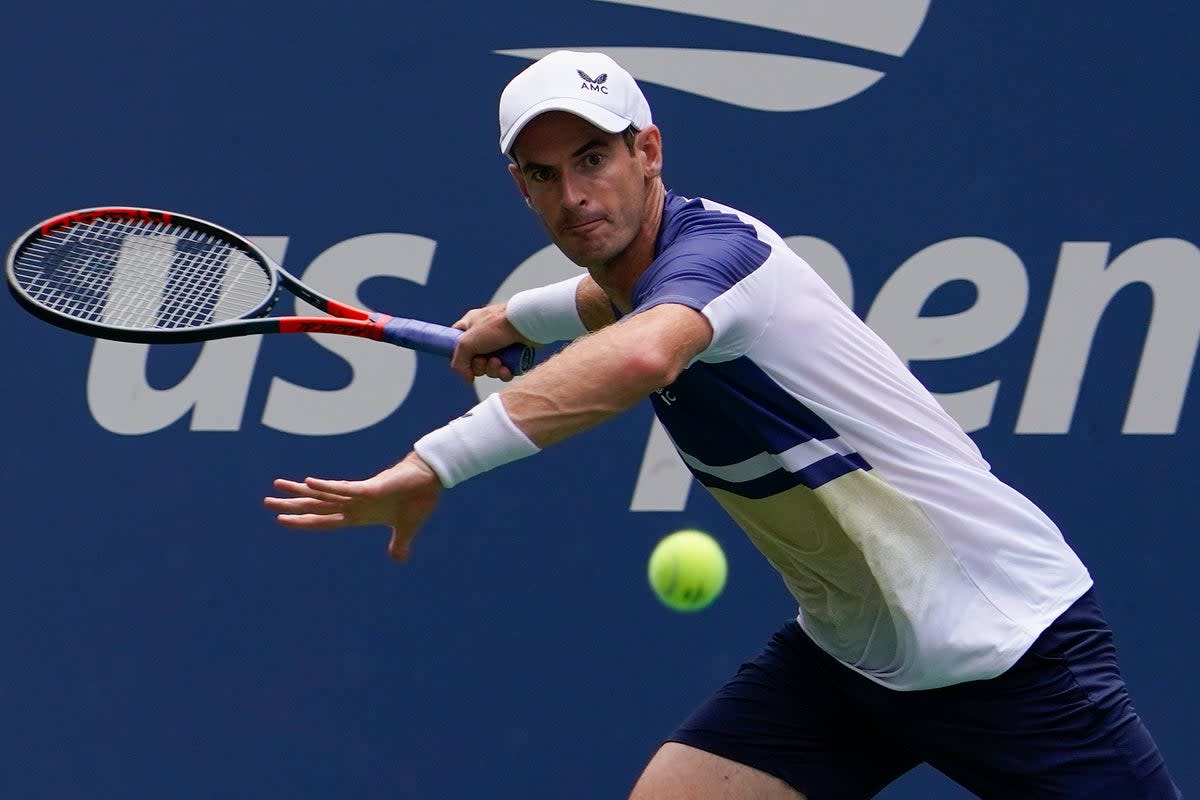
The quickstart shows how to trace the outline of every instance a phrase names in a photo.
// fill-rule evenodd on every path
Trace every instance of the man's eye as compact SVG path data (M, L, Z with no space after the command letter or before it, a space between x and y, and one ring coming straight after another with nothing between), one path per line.
M596 153L589 153L584 158L584 163L592 167L598 166L602 163L604 159L603 155Z
M551 176L551 171L546 168L538 168L530 172L530 179L540 183L549 180Z

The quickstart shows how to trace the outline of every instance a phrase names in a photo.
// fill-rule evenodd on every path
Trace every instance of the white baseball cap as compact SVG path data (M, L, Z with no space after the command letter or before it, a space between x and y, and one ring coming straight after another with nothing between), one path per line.
M631 125L640 130L652 124L651 110L645 97L631 74L604 53L561 50L548 54L528 67L511 80L501 94L499 106L500 151L508 156L516 138L530 120L547 111L558 110L573 113L608 133L619 133Z

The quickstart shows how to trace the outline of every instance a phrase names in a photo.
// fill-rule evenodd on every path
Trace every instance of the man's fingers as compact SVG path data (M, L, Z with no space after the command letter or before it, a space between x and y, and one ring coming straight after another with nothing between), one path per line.
M466 380L471 382L472 359L467 356L467 352L460 341L452 355L450 362L451 369Z
M394 530L389 544L388 551L391 558L396 561L401 562L407 561L410 553L410 547L411 543L409 539L400 537Z
M301 497L313 497L334 502L348 500L351 495L322 489L305 482L303 483L280 478L273 481L273 486L277 489ZM306 479L314 481L319 479ZM332 482L326 481L326 485Z
M279 524L285 527L297 530L314 531L326 531L338 529L348 524L344 514L279 514L276 518Z
M365 482L361 481L333 480L308 477L305 481L304 485L308 491L308 496L317 497L329 500L349 500L353 498L363 496L366 492Z
M512 380L513 375L510 369L496 356L479 355L472 358L470 362L470 372L475 377L483 377L496 378L506 381Z
M326 515L338 513L344 513L345 505L344 501L333 501L312 497L296 497L288 498L266 497L263 504L269 509L283 514L317 514Z
M464 331L470 328L477 320L482 309L470 309L457 321L451 327Z
M496 378L506 382L512 380L513 375L511 371L499 358L493 357L488 361L488 376L492 378Z

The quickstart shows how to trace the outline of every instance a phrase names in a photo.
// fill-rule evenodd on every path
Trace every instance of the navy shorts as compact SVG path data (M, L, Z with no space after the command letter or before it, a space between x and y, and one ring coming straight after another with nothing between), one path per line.
M1119 671L1111 632L1090 590L1058 618L1012 668L996 678L919 691L892 691L852 671L819 649L793 620L784 626L756 659L743 665L734 677L681 725L668 739L711 752L778 777L812 800L848 800L871 797L916 765L926 762L981 798L1087 798L1091 800L1181 797L1153 740L1133 708Z

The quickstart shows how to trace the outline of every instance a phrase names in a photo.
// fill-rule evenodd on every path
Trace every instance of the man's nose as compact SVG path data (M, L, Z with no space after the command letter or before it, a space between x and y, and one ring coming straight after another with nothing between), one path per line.
M573 207L586 206L588 202L585 181L579 176L568 171L563 173L561 182L562 188L562 203L564 207Z

